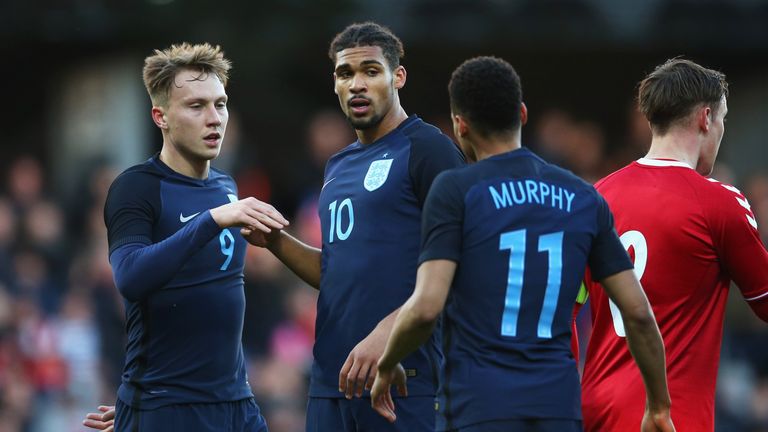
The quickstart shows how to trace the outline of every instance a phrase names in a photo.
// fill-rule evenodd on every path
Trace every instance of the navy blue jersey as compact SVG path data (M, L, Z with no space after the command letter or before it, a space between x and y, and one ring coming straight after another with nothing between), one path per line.
M445 258L458 263L443 317L443 347L445 360L441 367L439 398L438 430L451 430L485 421L522 418L581 419L579 375L570 348L572 310L588 263L597 280L633 267L614 230L612 216L605 202L593 187L567 171L549 164L524 148L483 160L473 165L449 171L438 176L425 204L423 247L419 262Z
M220 229L208 210L237 200L236 187L232 178L213 168L205 181L177 174L156 157L123 172L112 184L106 202L104 215L107 228L111 262L117 287L125 299L127 341L126 360L118 397L133 408L151 409L170 404L232 401L253 397L247 380L241 339L245 306L243 271L246 242L236 228Z
M462 165L464 160L457 146L436 128L425 123L416 116L411 116L392 131L375 142L366 145L356 142L329 159L319 200L319 213L322 230L322 248L321 275L310 397L343 397L338 388L339 372L349 352L374 329L378 322L404 303L414 290L420 239L421 208L433 180L440 171ZM435 395L437 374L437 340L433 340L402 362L409 373L409 394L416 396Z

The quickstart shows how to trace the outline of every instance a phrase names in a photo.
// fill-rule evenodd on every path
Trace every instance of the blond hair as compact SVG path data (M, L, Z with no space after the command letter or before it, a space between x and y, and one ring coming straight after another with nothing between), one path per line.
M153 104L162 106L167 103L176 76L180 71L191 70L199 71L202 79L209 74L215 74L223 85L227 85L229 71L231 67L231 62L225 58L220 46L213 46L207 43L193 45L186 42L178 45L172 45L164 50L155 50L153 55L149 56L145 59L143 71L143 80Z

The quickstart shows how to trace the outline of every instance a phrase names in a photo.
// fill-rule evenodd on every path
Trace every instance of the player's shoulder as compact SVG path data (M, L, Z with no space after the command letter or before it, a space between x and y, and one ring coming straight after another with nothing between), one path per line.
M736 217L742 218L741 215L746 212L751 224L755 227L754 217L751 210L751 207L747 199L739 189L732 185L721 182L713 178L709 178L701 177L700 186L703 191L699 196L712 213L717 213L721 214L732 213Z
M236 183L232 176L228 173L220 169L214 167L210 167L209 174L209 182L215 182L226 185L224 187L231 189L236 187ZM233 191L234 194L234 188Z
M140 164L134 165L126 169L115 178L110 188L110 192L114 190L127 190L142 191L158 183L166 175L155 166L151 159Z
M451 139L435 126L424 121L419 117L414 115L405 120L400 132L408 138L413 146L442 147L453 147L458 149Z
M347 154L360 150L362 146L359 141L355 141L340 150L329 157L326 163L327 166L333 165L339 161L339 160L344 159Z

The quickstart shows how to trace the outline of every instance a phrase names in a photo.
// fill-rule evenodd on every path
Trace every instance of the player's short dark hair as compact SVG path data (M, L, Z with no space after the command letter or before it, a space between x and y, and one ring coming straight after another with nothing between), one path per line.
M465 116L479 133L486 136L516 130L521 124L522 89L519 75L509 63L502 59L494 57L483 56L470 59L461 64L453 73L448 86L452 113Z
M638 98L639 108L651 125L653 131L661 135L665 134L671 126L686 119L696 107L702 104L710 105L715 113L720 109L721 99L728 94L728 84L723 73L712 69L708 69L689 60L678 58L673 58L658 66L639 83Z
M404 50L403 45L399 38L392 33L387 27L368 21L370 22L356 23L350 25L335 36L330 45L328 55L332 62L336 62L337 53L345 49L362 46L377 46L381 48L382 52L392 71L400 65L400 59L404 57Z

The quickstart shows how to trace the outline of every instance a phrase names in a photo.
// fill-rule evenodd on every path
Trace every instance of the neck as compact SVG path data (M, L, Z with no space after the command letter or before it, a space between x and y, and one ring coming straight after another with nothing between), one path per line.
M210 160L194 160L186 157L177 151L168 143L165 140L159 156L159 159L174 171L188 177L200 179L207 179L210 166Z
M476 157L478 161L497 155L509 152L521 148L521 132L520 129L507 134L494 135L489 137L478 137L470 138L472 146L475 152Z
M653 136L651 146L646 156L647 158L664 159L671 159L687 163L690 167L697 167L700 150L700 145L695 134L689 131L677 129L660 136L656 135Z
M396 100L392 108L382 119L376 126L366 129L355 129L359 141L363 144L369 144L376 141L396 128L404 121L408 118L407 114L397 100Z

